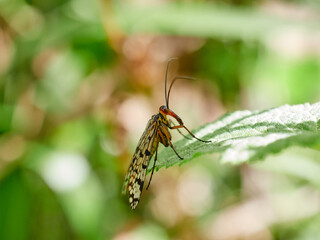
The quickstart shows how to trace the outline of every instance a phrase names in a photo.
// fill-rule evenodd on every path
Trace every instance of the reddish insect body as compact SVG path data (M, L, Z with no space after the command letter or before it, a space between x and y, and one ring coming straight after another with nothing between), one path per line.
M182 160L183 159L176 151L171 141L172 138L169 129L176 129L184 136L179 129L183 128L194 138L200 141L207 143L211 141L205 141L200 139L195 136L184 126L183 122L179 116L169 109L169 97L172 85L178 79L192 79L187 77L175 77L172 82L167 95L166 88L168 67L171 60L169 60L166 68L165 85L165 94L166 106L161 106L159 109L159 113L152 116L148 123L146 128L140 139L134 154L123 184L122 192L124 195L127 191L129 194L129 203L131 208L135 209L139 202L143 188L146 176L148 166L152 157L155 152L155 157L151 175L147 188L149 187L154 171L155 165L157 158L158 145L161 143L166 147L170 146L178 157ZM167 117L168 116L174 117L179 124L173 127Z

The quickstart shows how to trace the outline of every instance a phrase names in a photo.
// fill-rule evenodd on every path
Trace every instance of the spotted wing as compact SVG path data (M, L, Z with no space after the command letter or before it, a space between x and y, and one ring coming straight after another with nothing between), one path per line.
M156 143L157 127L155 117L152 117L149 121L145 130L139 141L138 145L134 154L123 184L122 193L125 194L128 190L129 194L129 203L131 208L135 209L140 199L143 188L146 176L147 168L156 148Z

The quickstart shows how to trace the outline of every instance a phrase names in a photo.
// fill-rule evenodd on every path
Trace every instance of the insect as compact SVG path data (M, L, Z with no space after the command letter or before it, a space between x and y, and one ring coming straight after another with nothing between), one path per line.
M157 156L159 143L161 143L166 147L170 146L176 154L178 158L183 159L176 151L171 141L171 136L169 129L173 130L176 129L185 137L191 139L180 132L180 128L184 128L191 136L199 141L207 143L212 141L207 141L197 138L184 124L180 117L169 108L169 98L172 86L176 80L181 79L192 79L192 78L181 76L175 77L170 84L169 90L167 93L167 77L169 65L174 58L168 60L165 76L165 97L166 105L159 108L159 113L152 116L148 122L146 128L139 141L134 154L123 184L122 191L124 195L127 191L129 194L129 204L132 209L136 208L140 200L146 176L148 166L152 157L155 152L155 157L149 182L146 188L147 190L149 188L155 168L155 164L157 160ZM179 123L175 127L170 120L168 120L167 116L173 117Z

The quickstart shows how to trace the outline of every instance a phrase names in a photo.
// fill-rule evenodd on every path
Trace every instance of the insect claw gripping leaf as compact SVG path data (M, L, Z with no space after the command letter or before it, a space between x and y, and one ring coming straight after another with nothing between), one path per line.
M166 89L168 66L173 59L170 59L167 64L165 80L165 94L166 106L160 106L158 114L152 116L148 123L146 128L139 141L126 175L122 188L122 192L124 195L127 191L129 195L129 204L132 209L136 208L140 200L147 172L148 166L152 157L157 150L159 143L161 143L166 147L170 146L179 158L183 159L176 151L171 141L171 135L168 129L176 129L180 132L179 128L183 128L187 130L192 137L203 142L209 142L197 138L185 127L180 117L171 110L169 108L169 95L172 85L176 79L190 79L186 77L175 77L169 88L168 95ZM172 126L168 120L167 115L171 116L177 120L179 124L178 126ZM149 187L153 174L157 158L157 154L156 153L150 179L147 188Z

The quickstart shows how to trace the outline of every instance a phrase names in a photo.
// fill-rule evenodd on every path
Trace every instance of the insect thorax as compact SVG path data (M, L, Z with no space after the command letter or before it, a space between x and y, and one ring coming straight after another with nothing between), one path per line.
M168 120L166 116L160 113L158 114L157 115L157 120L158 124L159 124L163 125L168 126Z

